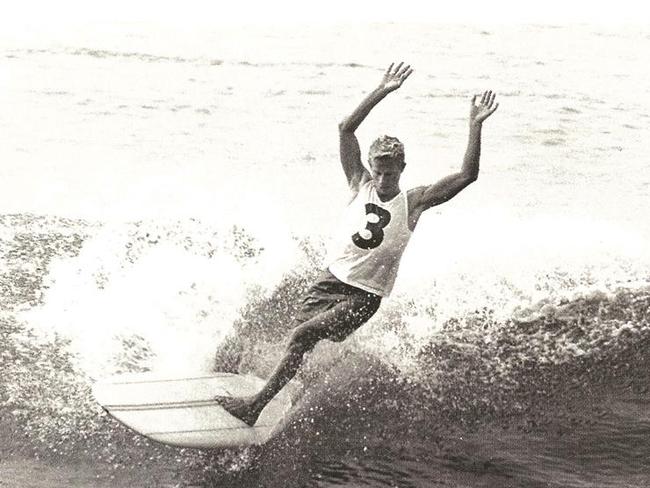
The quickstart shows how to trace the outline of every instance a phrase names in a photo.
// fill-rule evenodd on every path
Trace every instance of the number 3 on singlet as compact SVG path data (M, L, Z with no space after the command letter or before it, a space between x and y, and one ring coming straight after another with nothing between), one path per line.
M364 232L365 236L362 236L360 232L355 233L352 237L353 244L362 249L373 249L379 246L383 240L384 236L384 232L383 230L389 223L391 219L391 215L389 211L372 203L366 203L365 208L367 217L371 215L375 216L379 220L372 222L368 218Z

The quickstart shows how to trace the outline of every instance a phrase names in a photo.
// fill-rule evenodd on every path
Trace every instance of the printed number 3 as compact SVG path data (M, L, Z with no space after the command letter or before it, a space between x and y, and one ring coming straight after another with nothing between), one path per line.
M387 210L372 203L366 203L365 207L367 216L372 214L379 218L376 222L367 221L365 229L365 234L370 234L369 238L363 237L360 232L355 233L352 237L353 244L362 249L373 249L379 246L383 240L384 236L384 232L383 230L389 223L391 219L391 214Z

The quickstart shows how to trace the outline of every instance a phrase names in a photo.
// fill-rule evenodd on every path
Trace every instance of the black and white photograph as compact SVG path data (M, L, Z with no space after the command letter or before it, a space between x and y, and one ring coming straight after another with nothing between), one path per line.
M650 18L637 2L454 2L267 2L26 0L7 8L0 19L0 488L647 488L650 484Z

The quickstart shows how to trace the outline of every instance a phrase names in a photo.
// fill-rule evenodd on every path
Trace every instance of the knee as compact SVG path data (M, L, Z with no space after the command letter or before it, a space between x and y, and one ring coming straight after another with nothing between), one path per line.
M298 327L292 333L288 346L288 350L292 353L302 355L312 350L318 341L318 340L315 336L308 328Z

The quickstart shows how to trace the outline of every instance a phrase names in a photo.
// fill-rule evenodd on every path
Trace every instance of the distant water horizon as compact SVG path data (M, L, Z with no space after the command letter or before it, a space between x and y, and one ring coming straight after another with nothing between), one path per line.
M0 39L1 136L0 249L0 383L0 469L16 487L184 486L281 487L386 486L640 488L650 484L649 397L650 291L647 146L649 103L645 53L650 34L644 27L560 26L454 26L393 23L351 26L217 28L183 32L142 24L113 25L97 32L71 31L56 39ZM178 450L150 443L105 416L89 394L93 380L104 375L127 371L233 370L267 377L282 350L301 293L323 265L323 249L348 198L338 156L337 123L375 86L390 61L404 59L417 69L405 85L376 108L357 132L364 153L377 134L397 135L407 147L403 189L435 181L460 167L466 143L469 102L475 92L493 88L502 101L498 112L484 125L480 179L457 197L423 216L403 260L394 293L372 320L343 344L323 343L311 355L291 389L296 405L289 427L267 447L225 451Z

